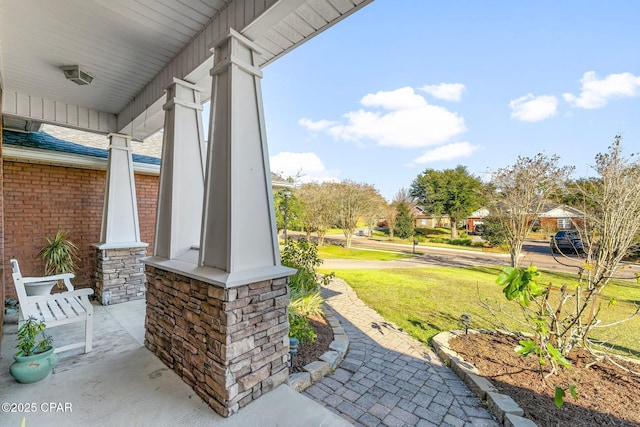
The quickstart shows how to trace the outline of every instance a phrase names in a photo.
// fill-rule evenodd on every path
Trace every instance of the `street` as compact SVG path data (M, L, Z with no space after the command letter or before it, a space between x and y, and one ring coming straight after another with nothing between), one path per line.
M459 249L434 247L417 245L414 250L418 257L389 261L361 261L333 259L324 261L321 269L385 268L414 268L439 266L456 267L489 265L502 266L510 266L510 258L508 254L500 254ZM533 264L542 270L572 273L577 273L584 260L576 255L569 255L565 256L558 254L552 255L549 246L549 242L541 241L527 241L524 245L519 264L522 268ZM359 236L354 236L352 240L352 247L409 252L413 250L414 245L382 242ZM618 277L635 281L634 273L640 273L640 267L634 263L625 263ZM344 244L345 238L341 235L331 235L325 238L326 243Z

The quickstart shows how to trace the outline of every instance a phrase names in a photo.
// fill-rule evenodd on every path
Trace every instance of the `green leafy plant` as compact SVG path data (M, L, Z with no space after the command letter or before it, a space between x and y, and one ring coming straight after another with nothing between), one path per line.
M38 255L45 263L45 274L52 275L74 272L78 258L77 254L78 248L74 243L67 238L67 233L60 229L53 238L44 237L47 241L47 245L40 250Z
M567 388L563 388L555 384L554 401L558 408L562 407L564 403L564 398L566 395L566 390L570 390L569 391L572 397L576 400L578 400L578 396L575 385L571 385Z
M22 356L30 356L47 350L52 344L52 338L44 333L46 326L43 321L39 321L33 317L29 317L18 329L18 342L17 347ZM38 338L39 334L42 337Z
M60 229L53 238L45 237L47 244L40 250L38 255L45 263L45 275L54 275L66 273L73 273L76 268L76 263L79 259L77 255L78 248L74 243L67 238L67 233Z
M307 317L302 316L289 312L289 318L290 328L289 337L298 339L301 344L310 344L314 343L317 336L315 332L311 326Z
M290 312L294 314L306 317L313 316L322 316L323 314L322 305L324 301L319 291L308 293L300 293L297 291L292 290L291 297L291 301L289 307Z
M557 347L557 343L563 341L558 339L558 318L561 314L564 300L559 301L557 309L552 309L549 299L549 287L544 287L538 283L540 273L536 266L531 266L526 269L509 267L504 268L496 280L497 285L503 286L503 292L507 300L516 302L520 305L526 321L533 333L533 337L521 340L514 350L525 357L533 354L537 356L541 375L545 379L557 372L558 367L568 368L572 366ZM561 406L565 395L565 389L555 385L555 399L556 405ZM570 393L576 398L575 386L569 386ZM551 367L545 376L544 369L547 365ZM563 291L567 291L565 286ZM533 304L534 308L529 308Z
M316 244L303 238L297 239L287 239L284 246L281 254L282 264L288 267L294 268L298 270L296 274L290 277L290 285L291 289L306 293L316 291L318 286L318 282L326 285L333 275L318 277L316 273L316 268L321 265L323 261L318 257L318 248Z

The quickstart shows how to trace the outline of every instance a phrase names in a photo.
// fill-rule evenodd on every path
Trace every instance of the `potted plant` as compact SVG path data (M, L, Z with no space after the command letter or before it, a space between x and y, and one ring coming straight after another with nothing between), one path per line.
M45 263L45 275L49 276L67 273L73 273L76 267L77 253L77 246L67 238L67 233L60 229L53 238L45 237L47 244L40 250L38 255ZM51 293L51 288L60 281L51 281L49 282L25 283L25 288L28 295L47 295Z
M10 367L10 374L20 383L26 384L36 382L45 378L52 370L57 359L52 342L52 338L44 333L46 326L44 322L38 320L33 317L29 317L18 329L18 343L16 347L19 351L14 356L15 361Z

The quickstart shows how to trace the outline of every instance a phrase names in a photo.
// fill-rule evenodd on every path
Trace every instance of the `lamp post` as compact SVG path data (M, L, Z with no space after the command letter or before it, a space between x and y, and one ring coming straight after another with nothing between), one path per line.
M286 245L287 239L287 233L288 211L288 199L291 193L288 189L285 189L282 194L283 194L283 219L284 225L283 234L285 243Z

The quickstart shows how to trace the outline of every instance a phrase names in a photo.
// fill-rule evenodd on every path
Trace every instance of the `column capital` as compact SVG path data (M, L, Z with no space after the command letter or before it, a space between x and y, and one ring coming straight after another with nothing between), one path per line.
M256 55L261 55L263 51L259 46L232 28L229 28L229 33L220 38L210 45L211 49L214 54L214 65L210 72L213 77L224 73L229 66L234 65L238 67L247 73L256 77L262 78L262 73L256 63Z

